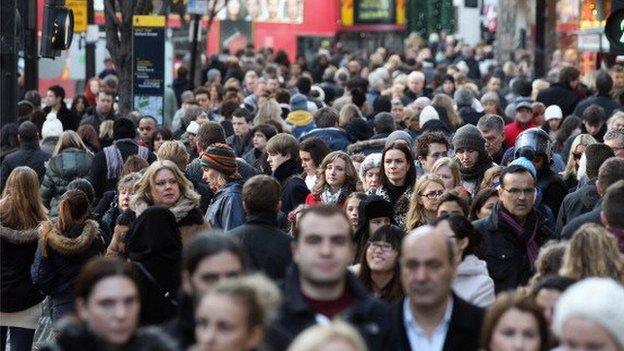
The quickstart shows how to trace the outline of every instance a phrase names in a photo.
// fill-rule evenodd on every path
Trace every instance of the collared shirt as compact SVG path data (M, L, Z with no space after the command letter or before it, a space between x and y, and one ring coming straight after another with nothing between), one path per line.
M433 334L429 337L422 328L418 325L413 316L409 302L409 298L405 298L403 306L404 314L404 325L409 342L411 350L436 351L442 351L445 341L448 329L450 323L453 306L453 299L449 297L445 313L440 323L436 328Z

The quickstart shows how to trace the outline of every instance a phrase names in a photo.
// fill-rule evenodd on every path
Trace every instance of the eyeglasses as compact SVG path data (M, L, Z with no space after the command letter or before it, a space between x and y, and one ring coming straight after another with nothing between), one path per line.
M424 196L428 198L429 199L433 199L441 196L444 192L445 191L439 190L438 191L434 191L424 194L419 194L420 196Z
M528 188L522 189L514 188L508 189L504 188L502 189L508 192L513 196L518 198L523 193L526 197L535 196L536 192L536 188Z
M373 249L378 249L383 252L388 252L394 249L394 247L390 244L386 242L378 241L372 242L374 241L369 241L370 248Z

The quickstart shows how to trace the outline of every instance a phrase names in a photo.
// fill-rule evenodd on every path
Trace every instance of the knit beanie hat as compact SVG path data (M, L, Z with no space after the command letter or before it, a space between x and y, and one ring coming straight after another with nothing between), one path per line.
M46 117L46 119L42 126L42 130L41 134L43 139L50 137L60 137L63 131L63 127L61 121L57 117L56 112L50 112Z
M187 133L194 134L196 135L198 133L200 126L196 121L191 121L187 127L186 130Z
M365 175L367 171L373 168L377 168L381 166L381 162L382 154L380 153L372 153L368 155L364 158L364 159L360 165L359 174L361 180L363 180Z
M485 153L485 141L482 136L479 130L474 125L468 124L463 126L458 129L453 137L452 142L455 150L461 149L463 148L475 150L481 153Z
M113 128L113 139L116 140L127 138L134 139L136 135L136 127L133 121L127 118L120 118L114 121Z
M532 161L531 161L525 157L520 157L516 159L509 163L508 167L514 167L512 166L521 167L527 170L533 177L535 180L537 177L537 172L535 167Z
M556 105L549 105L545 110L544 115L545 121L547 121L553 119L562 119L563 117L562 111L560 107Z
M473 102L474 97L471 91L465 88L459 88L454 94L454 100L458 107L461 106L471 106Z
M229 145L221 143L215 143L206 148L206 149L201 156L201 164L203 168L211 168L223 174L228 178L238 178L238 169L236 161L236 156L233 150Z
M305 95L299 93L295 93L290 99L290 107L291 111L292 111L300 110L307 111L307 103L308 101Z
M557 336L561 336L564 324L572 318L577 317L590 320L599 324L609 333L611 337L618 345L621 350L624 346L624 305L616 302L624 300L624 287L615 281L609 278L586 278L573 285L564 292L557 302L555 308L553 322L553 330Z
M413 138L406 132L402 130L396 130L388 135L385 145L387 148L387 146L392 144L396 141L398 140L402 140L406 142L410 149L411 151L413 144Z
M419 125L421 129L425 124L427 122L431 120L439 120L439 115L435 108L430 105L423 108L419 116Z
M596 143L587 146L585 150L586 160L586 174L589 179L593 179L597 177L600 166L609 158L615 156L613 150L608 146L602 143Z

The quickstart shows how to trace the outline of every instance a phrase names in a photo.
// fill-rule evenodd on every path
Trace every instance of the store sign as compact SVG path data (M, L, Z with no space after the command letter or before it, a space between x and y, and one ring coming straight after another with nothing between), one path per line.
M366 24L395 23L395 7L394 0L355 0L355 23Z
M164 97L165 45L165 16L133 16L133 39L132 43L133 61L133 109L138 111L142 114L152 116L157 120L159 124L162 124L164 111Z
M73 28L74 33L83 33L87 31L88 22L87 19L87 8L88 4L87 0L67 0L65 5L73 11L74 21L74 30Z

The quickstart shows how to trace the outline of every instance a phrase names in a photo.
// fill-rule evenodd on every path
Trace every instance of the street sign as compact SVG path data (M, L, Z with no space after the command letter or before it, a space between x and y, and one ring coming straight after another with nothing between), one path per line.
M87 12L88 0L66 0L66 6L73 11L74 19L74 33L83 33L87 31L88 21L87 16Z
M619 9L612 12L607 19L604 30L605 34L608 39L610 43L611 53L616 54L624 54L624 9Z
M188 0L187 9L187 13L190 14L204 15L207 14L208 10L208 0Z
M141 114L153 116L159 124L162 124L164 111L164 92L165 48L164 44L165 40L165 16L133 16L133 36L132 47L133 57L133 109L139 111Z

